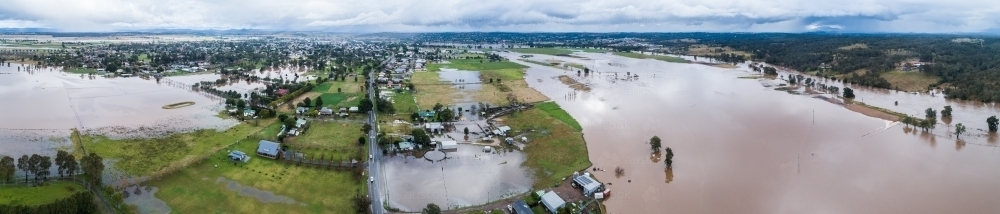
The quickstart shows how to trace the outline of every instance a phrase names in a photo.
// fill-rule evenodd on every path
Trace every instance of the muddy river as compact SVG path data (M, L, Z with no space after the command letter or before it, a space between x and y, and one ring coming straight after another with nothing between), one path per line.
M950 124L961 123L968 125L970 133L962 136L963 143L957 142L948 125L940 124L930 132L914 130L893 122L866 116L815 96L834 97L828 94L796 95L765 86L769 80L737 78L752 74L744 68L727 69L695 64L682 64L626 58L607 54L578 53L579 58L536 55L534 60L553 59L585 65L600 72L578 78L576 72L521 62L530 67L526 77L530 85L556 101L581 123L594 167L605 169L594 174L613 191L606 203L610 213L1000 213L1000 153L995 136L984 133L986 117L1000 112L995 105L946 100L939 95L913 94L856 87L857 100L921 117L928 106L939 110L945 105L953 106L955 115ZM652 150L647 142L654 135L662 138L663 146L673 148L673 170L665 170L665 164L650 157ZM555 78L560 75L567 75L591 86L591 92L573 91ZM619 166L626 172L619 178L612 171ZM627 72L637 74L639 78L625 78ZM515 59L521 54L509 53L506 57Z

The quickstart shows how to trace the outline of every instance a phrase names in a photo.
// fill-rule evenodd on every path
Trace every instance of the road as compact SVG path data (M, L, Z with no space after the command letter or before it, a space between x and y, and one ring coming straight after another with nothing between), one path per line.
M372 130L369 131L369 140L368 138L369 152L373 157L368 162L368 168L369 176L373 177L374 181L369 183L369 195L372 203L371 208L372 213L377 214L381 214L386 213L383 200L387 198L385 187L385 180L382 171L381 157L382 152L378 145L376 139L379 128L377 122L375 110L369 111L369 118L368 123L372 125ZM377 90L377 87L375 83L375 71L371 71L369 75L368 81L366 81L369 100L373 101L372 106L375 106L375 94ZM390 58L382 62L382 66L378 66L381 70L391 58Z

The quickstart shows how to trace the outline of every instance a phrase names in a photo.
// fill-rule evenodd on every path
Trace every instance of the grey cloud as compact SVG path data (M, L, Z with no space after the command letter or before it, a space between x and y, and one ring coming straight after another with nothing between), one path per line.
M470 0L436 0L420 1L398 0L365 1L347 0L47 0L6 0L0 8L0 27L44 26L69 31L131 30L157 28L217 29L252 28L280 30L361 31L454 31L477 30L554 31L771 31L798 32L819 29L841 29L846 31L941 32L971 32L1000 28L1000 6L985 0L961 0L943 1L921 0L706 0L514 0L492 1Z

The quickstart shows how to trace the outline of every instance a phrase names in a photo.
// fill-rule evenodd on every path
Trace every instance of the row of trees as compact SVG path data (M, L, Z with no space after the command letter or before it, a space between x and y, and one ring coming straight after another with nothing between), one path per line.
M667 168L672 168L672 158L674 154L671 148L667 147L665 150L664 162ZM652 150L657 151L662 147L662 143L660 138L658 136L654 136L650 139L649 143L651 147Z
M15 174L15 170L19 169L24 172L26 182L29 175L35 175L33 181L37 182L38 180L47 181L47 177L50 173L50 169L53 163L51 157L33 154L30 156L24 155L17 159L16 165L13 158L8 156L0 157L0 174L5 181L9 182ZM100 181L104 168L103 159L95 153L85 156L78 162L76 158L70 153L60 150L56 154L55 162L59 176L63 177L67 175L71 176L75 174L80 170L91 177L96 184L100 185Z

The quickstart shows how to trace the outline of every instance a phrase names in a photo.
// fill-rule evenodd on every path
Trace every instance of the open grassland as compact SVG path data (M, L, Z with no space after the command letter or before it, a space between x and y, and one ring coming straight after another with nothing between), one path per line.
M72 182L64 181L59 181L55 182L48 182L46 186L30 187L23 185L14 185L10 186L4 185L0 186L0 204L6 205L25 206L29 207L53 203L58 200L68 198L77 193L87 191L83 186Z
M97 70L95 69L83 68L73 68L71 69L65 70L65 72L76 74L86 74L97 73Z
M491 62L485 59L452 59L447 63L437 63L428 65L428 71L434 72L440 70L440 68L450 68L462 70L481 71L489 70L510 69L518 69L527 68L527 66L512 62L508 61Z
M554 102L546 102L544 103L538 103L535 107L543 111L549 115L563 122L578 131L582 131L582 127L571 115Z
M148 185L160 188L155 196L168 204L174 213L355 213L351 197L357 194L365 194L365 181L351 172L290 165L255 155L257 140L234 145L231 149L247 152L252 157L249 162L235 164L226 157L227 151L222 151L215 154L206 161L191 166L162 179L149 182Z
M410 117L411 113L416 113L419 109L416 103L414 93L407 90L404 90L399 93L395 93L392 98L393 105L396 111L396 115L399 115L398 119L412 122Z
M693 45L688 48L686 54L691 55L698 56L702 56L706 55L711 56L715 56L723 54L732 54L741 55L749 59L752 55L750 53L733 49L729 47L715 47L704 45Z
M629 52L614 52L615 55L632 58L641 59L652 59L664 61L668 62L681 63L688 63L688 61L684 59L678 57L659 55L651 55Z
M364 136L362 129L362 124L357 122L323 121L314 120L309 126L305 133L295 137L290 137L286 139L286 144L297 151L305 153L311 158L319 158L320 156L331 157L342 157L346 158L352 155L356 155L358 150L364 148L357 144L357 138Z
M417 91L415 95L417 104L420 109L431 109L437 102L445 105L454 104L455 99L459 98L457 91L452 85L443 85L438 73L434 72L417 72L412 75L411 81L415 86Z
M480 71L480 80L485 83L488 83L491 78L495 80L500 79L501 81L516 80L524 79L524 73L523 69L499 69L495 70L490 70Z
M572 49L570 50L577 51L578 51L590 53L604 53L609 52L611 51L601 49L589 48L583 48L581 49Z
M510 49L510 51L527 54L534 54L555 55L567 55L572 53L573 51L572 50L556 48L516 48L514 49Z
M155 175L158 171L182 168L203 157L256 133L274 137L281 125L271 125L274 119L258 121L260 125L254 125L253 122L239 124L228 130L220 132L212 129L207 129L186 133L180 133L158 138L138 139L113 139L103 136L85 134L79 137L87 151L95 153L107 159L115 160L113 167L130 175ZM266 131L260 132L266 127L270 127ZM84 154L75 154L80 157Z
M591 165L588 159L587 148L581 133L556 117L563 117L563 113L558 113L557 107L546 106L547 110L533 108L506 116L502 118L503 122L511 127L519 133L525 133L530 140L524 151L527 157L523 165L534 171L535 182L534 189L550 187L560 183L562 179L576 171L585 169Z
M938 82L941 78L936 76L927 74L917 71L906 72L895 70L879 74L891 84L891 86L900 90L911 92L918 92L927 91L928 86Z

